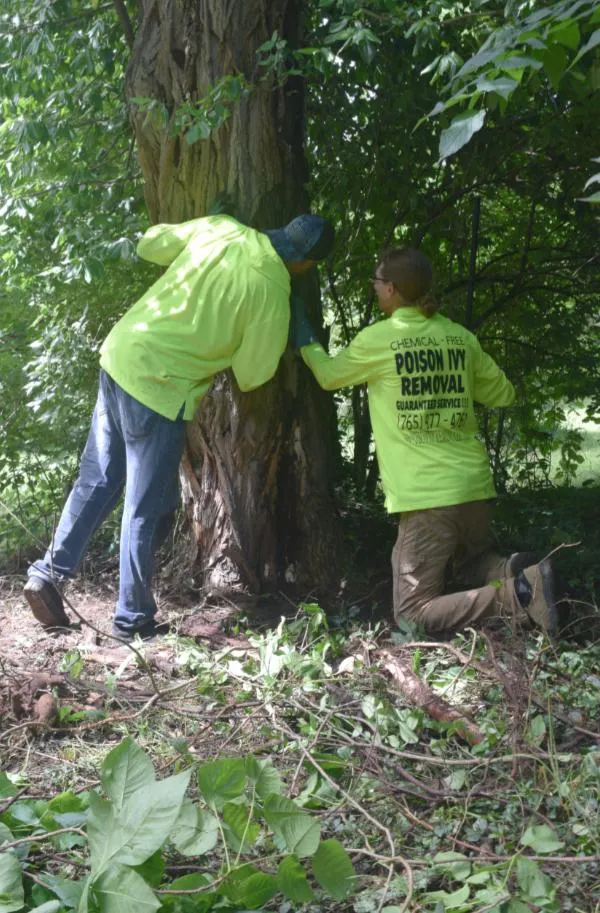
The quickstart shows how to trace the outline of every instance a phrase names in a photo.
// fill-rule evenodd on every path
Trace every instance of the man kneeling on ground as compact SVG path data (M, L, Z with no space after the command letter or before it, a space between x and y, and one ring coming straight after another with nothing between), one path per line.
M417 249L392 249L381 255L372 279L380 310L389 318L362 329L347 348L331 358L317 341L300 301L292 300L294 342L322 388L330 390L367 382L369 406L387 512L400 512L398 537L392 555L394 613L396 620L407 619L424 625L428 632L453 631L495 616L508 616L520 623L535 624L548 634L554 633L557 622L550 561L536 563L530 553L517 553L505 558L494 551L490 529L490 501L496 494L487 454L477 435L474 401L489 407L508 407L516 397L512 384L470 331L438 313L438 306L431 294L433 272L428 258ZM449 566L465 589L444 595L444 584Z

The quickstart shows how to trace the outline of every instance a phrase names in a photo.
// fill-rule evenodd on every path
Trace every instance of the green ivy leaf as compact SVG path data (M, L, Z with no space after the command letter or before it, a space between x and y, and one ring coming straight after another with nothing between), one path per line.
M281 780L279 774L269 759L264 760L260 760L250 755L246 757L245 761L246 769L246 774L249 781L254 784L257 794L263 799L272 794L280 794L282 789Z
M279 864L277 877L280 890L288 899L295 903L307 903L314 899L314 894L303 869L296 855L292 854L284 858Z
M131 738L127 737L105 757L101 771L101 782L104 790L118 812L127 798L138 790L152 787L155 781L153 766L149 758Z
M525 857L519 857L517 861L517 882L525 900L540 906L548 906L553 902L555 895L555 890L550 878L544 874L535 862Z
M520 844L532 848L536 853L543 854L555 852L564 847L564 842L557 839L551 828L546 825L530 826L522 836L520 840Z
M159 901L141 876L127 866L114 863L93 882L92 890L102 913L130 913L134 910L138 913L151 913L161 905Z
M226 802L243 794L246 783L246 774L245 763L243 759L224 759L203 764L198 770L197 777L199 789L207 803L213 805L217 808L221 808Z
M11 913L21 909L24 905L24 891L23 887L21 866L17 857L13 852L9 851L4 853L0 853L0 913Z
M217 845L219 832L217 819L209 812L196 806L191 800L185 799L182 805L180 813L171 831L170 838L178 852L185 856L201 856L212 850Z
M336 839L330 839L320 843L312 861L312 867L315 877L321 886L336 900L343 900L354 887L356 875L351 860L343 846Z
M223 809L223 820L226 826L226 831L228 838L228 844L232 846L234 850L239 851L247 852L251 846L255 843L260 833L260 826L255 822L249 821L251 813L250 808L245 805L231 803L227 803Z
M232 871L221 887L222 893L236 904L240 904L249 909L256 909L266 904L278 891L278 882L275 876L261 872L249 864Z
M275 834L283 840L288 851L295 854L301 858L313 854L319 845L320 829L319 823L308 815L292 800L282 796L272 795L265 800L264 811L265 819Z

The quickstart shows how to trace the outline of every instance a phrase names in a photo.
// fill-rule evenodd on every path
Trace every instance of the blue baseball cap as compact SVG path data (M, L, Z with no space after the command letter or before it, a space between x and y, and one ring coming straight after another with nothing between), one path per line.
M277 253L282 260L288 262L296 262L306 260L321 260L326 258L332 250L334 241L334 230L332 225L321 216L305 213L296 217L284 227L265 231Z

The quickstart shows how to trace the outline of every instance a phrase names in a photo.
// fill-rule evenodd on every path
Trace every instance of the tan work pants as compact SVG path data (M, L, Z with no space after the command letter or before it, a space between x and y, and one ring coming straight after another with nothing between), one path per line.
M397 621L403 618L423 624L430 633L458 629L500 613L501 603L498 586L489 585L491 581L502 580L508 575L508 560L494 550L490 527L491 506L489 501L474 501L458 505L403 513L400 518L398 537L392 553L394 615ZM472 588L442 596L449 567L459 585Z

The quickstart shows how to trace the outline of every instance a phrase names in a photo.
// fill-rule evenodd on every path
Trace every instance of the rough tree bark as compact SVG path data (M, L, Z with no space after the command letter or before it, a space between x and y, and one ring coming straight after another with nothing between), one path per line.
M173 137L132 103L130 109L145 186L147 204L152 222L177 222L203 215L216 192L225 189L237 199L243 221L258 228L277 227L307 208L305 160L303 154L303 85L293 76L282 86L263 79L255 51L277 31L293 48L299 41L302 0L138 0L139 18L126 81L127 97L153 98L165 107L171 119L181 104L200 99L224 74L242 74L254 86L251 93L233 106L230 118L207 139L190 145L181 135ZM273 381L253 393L241 395L229 373L217 377L195 420L188 427L187 448L182 467L183 492L198 546L198 564L206 588L258 590L277 586L284 579L305 585L327 581L335 564L336 540L330 494L336 423L330 398L322 393L295 356L288 350ZM317 279L312 281L313 308L318 296Z

